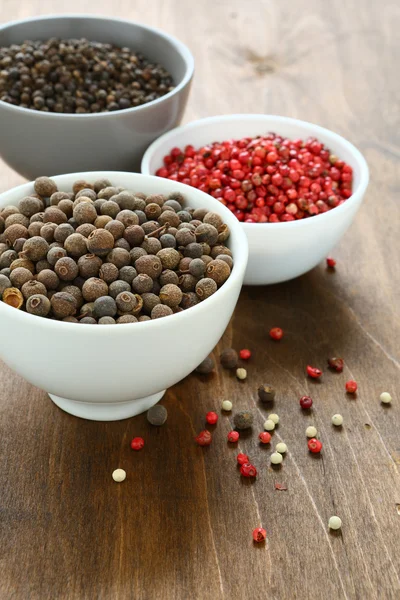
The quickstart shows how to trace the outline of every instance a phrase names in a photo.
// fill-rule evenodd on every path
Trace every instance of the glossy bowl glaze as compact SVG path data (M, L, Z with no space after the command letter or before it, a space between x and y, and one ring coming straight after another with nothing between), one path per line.
M171 73L176 86L173 91L154 101L138 107L110 112L85 114L69 114L49 113L22 108L0 101L0 156L9 166L28 179L33 179L43 174L107 169L130 171L139 170L141 158L145 150L152 141L180 123L187 101L194 68L193 58L187 47L176 39L161 31L123 19L80 15L63 15L32 18L0 25L0 47L22 42L26 40L45 40L53 37L62 38L81 38L128 47L161 64Z
M307 138L311 136L319 139L336 155L352 166L354 175L353 195L341 205L325 213L298 221L277 223L242 223L241 226L245 232L249 243L249 258L244 283L250 285L261 285L277 283L292 279L303 274L313 268L329 254L351 224L362 202L369 180L369 173L367 163L359 150L348 141L334 132L307 122L280 116L249 114L238 114L213 117L199 120L173 130L157 139L147 150L142 161L142 174L154 174L162 165L163 158L174 147L182 148L191 143L195 148L217 141L262 135L272 132L291 138Z

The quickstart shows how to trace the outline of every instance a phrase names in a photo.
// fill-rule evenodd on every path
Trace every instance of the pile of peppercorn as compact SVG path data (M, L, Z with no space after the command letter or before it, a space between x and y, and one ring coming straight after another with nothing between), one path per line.
M147 195L115 187L106 179L96 181L93 185L85 181L75 181L71 193L59 191L54 181L46 177L39 177L34 184L35 194L21 199L18 206L6 206L0 212L0 299L9 305L35 315L77 323L104 324L131 323L164 317L191 307L212 295L229 278L233 264L231 251L225 244L231 232L219 215L204 209L183 208L183 195L178 192L166 196L159 194Z
M53 38L47 41L25 41L23 44L0 48L0 100L12 104L26 108L48 112L65 113L92 113L112 111L134 107L150 102L164 95L173 89L174 85L171 75L161 66L150 61L144 56L125 47L121 48L108 44L82 39L61 40Z

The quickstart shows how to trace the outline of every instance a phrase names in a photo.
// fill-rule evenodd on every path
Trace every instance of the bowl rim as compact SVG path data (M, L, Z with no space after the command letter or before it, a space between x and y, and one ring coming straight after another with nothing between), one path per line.
M196 120L175 128L163 134L150 144L143 156L141 164L141 173L152 176L149 166L153 154L178 133L195 129L202 125L224 122L228 123L241 120L246 122L257 121L261 119L278 123L297 125L310 128L310 135L322 135L347 147L360 167L360 181L351 196L342 204L326 212L315 215L309 218L286 222L270 223L252 223L240 222L243 228L247 231L254 228L271 227L275 230L279 229L308 227L312 221L318 223L331 218L332 212L337 215L339 211L344 213L364 195L369 182L369 169L366 160L360 151L347 139L331 130L310 122L280 115L253 113L237 113L239 114L218 115Z
M126 114L143 110L157 104L178 94L190 83L194 73L194 58L188 47L177 38L160 29L137 22L132 20L115 17L109 17L104 15L68 13L63 15L52 14L11 21L0 25L0 32L14 26L22 25L26 23L55 19L59 20L72 19L109 21L133 25L139 28L157 35L167 41L176 49L183 59L186 65L186 71L180 82L169 92L161 97L139 106L114 111L78 114L74 113L56 113L44 112L18 106L0 100L0 107L11 110L20 111L41 118L73 119L106 118L115 115Z
M229 222L229 226L237 238L237 243L239 250L234 258L234 264L229 278L215 293L204 301L188 309L161 319L154 319L149 321L133 323L126 323L119 327L113 327L112 331L122 332L132 328L158 327L168 319L168 323L174 323L183 326L186 319L193 317L200 311L208 308L212 311L212 303L218 303L221 296L229 294L239 278L242 287L248 257L248 243L247 238L239 223L230 210L204 192L195 190L200 194L205 196L207 201L213 200L217 205L218 213L223 217L225 222ZM128 175L134 179L150 179L159 182L160 178L155 176L121 171L89 171L52 176L56 183L62 184L67 181L73 182L75 180L87 178L109 178ZM76 331L77 324L45 318L30 314L25 311L18 310L6 304L0 300L0 315L4 310L7 317L21 319L22 324L26 318L40 326L56 329L72 328ZM28 193L34 182L30 181L0 194L0 208L10 193L21 193L21 198ZM192 193L194 188L179 182L171 182L176 190L186 195ZM98 324L85 324L84 325L91 328L90 331L104 330L109 331L108 327L98 327ZM79 327L78 332L83 330ZM105 335L100 333L96 335Z

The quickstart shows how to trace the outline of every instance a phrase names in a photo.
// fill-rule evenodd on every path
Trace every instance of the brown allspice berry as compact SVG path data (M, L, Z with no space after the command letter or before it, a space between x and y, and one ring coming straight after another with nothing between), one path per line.
M213 358L211 356L207 356L198 366L195 370L195 372L202 374L208 374L214 371L215 365Z
M210 248L209 244L203 242L202 244L201 242L202 250L203 254L201 255L205 255L210 256L211 252L211 246Z
M50 197L50 206L58 206L61 200L69 200L69 194L65 192L59 191L55 191Z
M123 268L121 267L130 265L131 259L129 251L122 248L115 248L107 254L107 262L114 264L118 269Z
M99 256L106 256L112 249L114 245L114 238L110 232L103 229L97 229L91 233L87 239L87 247L89 252L95 254Z
M146 313L151 314L152 309L157 305L161 303L159 296L155 294L150 292L151 293L143 293L142 295L143 305L143 309Z
M147 315L140 315L138 318L138 322L151 321L151 317Z
M131 263L134 267L136 262L140 257L148 255L147 254L147 253L143 248L139 247L135 247L130 250Z
M24 197L26 198L21 199L18 206L21 214L25 215L27 217L32 217L36 213L41 212L44 208L43 202L39 199L31 196Z
M44 212L43 222L46 223L52 222L58 225L67 222L67 218L66 214L57 207L53 206L49 206L51 207L46 208Z
M36 272L38 275L41 271L46 270L51 270L52 265L45 259L42 260L37 262L35 266L36 268Z
M258 389L258 395L261 402L266 403L271 402L275 399L276 391L275 389L272 385L268 384L262 384Z
M37 178L34 183L34 189L37 194L43 197L47 198L51 197L54 193L58 191L56 183L51 179L47 177L43 176Z
M196 241L196 236L195 232L187 228L178 229L178 230L175 237L178 246L186 246L189 244L195 243Z
M67 257L61 257L55 264L54 269L59 278L63 281L71 281L78 276L79 270L78 266L74 259Z
M194 306L200 302L199 298L195 292L186 292L188 293L183 293L182 299L180 305L185 310Z
M113 220L111 216L105 215L101 215L97 217L94 223L95 227L98 229L104 229L107 224Z
M11 215L5 220L5 228L7 228L13 225L17 224L22 225L27 228L28 227L30 223L30 219L22 214L20 213L16 213Z
M173 308L179 305L182 299L182 290L177 286L173 284L167 284L161 288L159 295L161 303Z
M93 189L87 188L82 188L75 196L75 198L78 199L81 197L89 198L93 203L97 198L97 194Z
M151 425L156 426L162 426L166 422L168 415L167 410L162 404L157 404L149 409L146 414L147 420Z
M192 217L190 213L189 212L185 210L180 210L182 211L178 211L177 214L180 219L182 223L189 223L192 221Z
M215 259L207 265L206 272L206 277L213 279L217 284L219 286L223 284L229 277L231 272L230 268L226 262L218 259Z
M162 246L162 248L176 248L177 244L175 236L169 233L165 233L161 235L160 235L159 239Z
M108 284L112 283L112 282L117 280L119 277L119 270L118 268L115 264L107 262L109 263L105 263L101 266L98 277L103 280Z
M173 269L177 268L180 262L180 255L178 251L173 248L163 248L157 252L157 256L160 260L164 269L175 270Z
M23 247L23 252L22 250L23 257L27 258L35 262L46 258L47 254L49 250L49 245L46 240L39 236L34 236L33 238L27 239Z
M10 271L10 279L12 286L20 289L24 284L32 279L32 271L22 267L18 267Z
M232 257L226 254L221 254L216 257L216 260L222 260L227 263L231 270L233 267L233 261Z
M74 209L80 204L89 204L93 205L94 203L89 197L85 196L76 196L73 202L73 209Z
M86 188L87 189L93 189L93 185L89 183L84 180L79 180L75 181L72 187L72 192L76 195L82 190Z
M132 311L133 312L131 313L137 317L141 313L143 306L143 299L141 295L137 294L135 294L135 297L137 301L137 303L135 307Z
M132 312L136 308L137 302L137 298L132 292L125 291L118 294L115 300L116 304L119 314L124 313Z
M0 242L0 257L5 251L9 250L9 245L4 242Z
M12 262L10 266L10 270L11 272L15 269L19 268L23 268L26 269L31 272L31 276L35 274L35 264L30 260L26 258L18 258Z
M96 229L95 225L88 223L84 223L86 224L79 225L75 231L74 229L71 233L75 232L80 234L84 236L86 238L88 238L90 234L91 233L96 230Z
M162 211L167 210L172 210L177 213L182 210L182 207L180 203L173 199L170 199L166 201L162 207Z
M174 191L174 192L169 193L167 199L170 200L174 200L180 203L181 204L183 203L185 199L182 193L178 191Z
M156 255L162 248L161 243L158 238L152 237L146 237L143 242L142 241L141 247L145 249L147 253L151 255Z
M109 285L109 292L108 290L109 295L115 299L118 295L120 293L124 291L131 291L131 286L126 281L120 280L116 280Z
M116 320L112 317L108 316L104 316L99 318L98 323L100 325L112 325L116 324Z
M230 231L229 227L225 224L222 225L222 226L218 228L218 237L217 242L219 243L224 242L228 239L230 235Z
M198 279L189 273L183 273L179 278L179 285L182 291L186 293L186 292L190 292L195 290L197 291L196 285L197 286ZM200 294L199 297L201 297ZM200 292L201 294L201 289Z
M20 290L14 287L9 287L11 288L7 288L3 291L2 298L3 302L15 308L20 309L24 303L24 299L22 294Z
M147 293L152 291L153 287L153 279L149 275L142 273L144 274L139 274L132 280L131 285L132 289L135 293L142 294Z
M64 322L75 323L79 323L78 319L77 318L72 316L67 316L69 317L65 317L61 320Z
M201 244L197 242L196 242L188 244L186 247L185 246L183 252L185 257L189 257L193 259L196 258L200 258L203 254L203 249Z
M167 223L172 227L179 227L180 223L180 219L178 215L173 211L171 210L166 210L168 211L163 211L158 218L158 221L160 225L164 225Z
M115 241L123 237L125 231L125 227L121 221L115 220L111 220L105 225L105 229L110 232L113 236Z
M117 324L136 323L138 322L138 319L133 315L129 314L125 314L117 318L116 322Z
M161 260L157 256L151 255L147 255L139 258L135 261L135 268L139 274L143 273L149 275L153 279L158 278L162 271L162 265Z
M160 275L159 278L159 282L161 286L169 284L173 284L178 285L179 281L179 277L177 273L174 271L169 269L165 269Z
M63 319L64 317L73 316L75 315L77 310L75 298L70 294L66 292L61 291L53 294L50 301L51 305L52 311L55 317L59 319Z
M148 205L154 203L162 207L167 198L162 194L151 194L145 197L146 205Z
M111 187L111 183L108 179L102 178L104 179L99 179L94 182L93 187L94 191L97 193L98 193L105 188Z
M58 260L62 258L67 256L67 253L65 249L61 247L51 247L48 252L46 257L48 262L52 266L54 266Z
M93 224L96 220L98 216L96 209L91 201L87 202L82 202L75 206L73 210L73 216L77 223L80 225L87 223Z
M7 228L4 233L4 239L7 244L12 247L15 241L20 238L28 239L29 235L28 229L24 226L20 224L14 224Z
M18 238L13 244L13 250L14 250L18 253L22 251L24 243L25 243L25 238Z
M151 291L158 296L162 286L159 284L159 280L158 279L154 279L156 280L153 280L153 286Z
M24 283L21 288L21 291L25 300L26 300L31 296L37 294L45 295L46 297L47 292L46 288L43 284L36 280L31 279Z
M133 279L137 276L137 272L135 268L129 265L122 267L119 271L119 276L118 278L130 284L132 283Z
M50 244L51 243L55 240L54 235L55 231L57 228L57 224L55 223L45 223L47 224L43 224L40 230L40 236Z
M37 281L41 283L45 286L47 290L56 290L58 287L60 282L59 278L55 272L49 269L43 269L38 273L36 277Z
M206 266L201 258L197 258L192 260L189 266L189 270L190 274L197 278L203 277L206 269Z
M49 313L51 309L51 303L47 296L42 294L34 294L29 297L26 303L26 311L30 314L36 315L37 316L46 317Z
M39 213L35 213L31 218L30 216L29 222L30 224L35 222L39 222L43 224L44 214L44 212L37 212Z
M74 233L67 237L64 243L64 247L68 254L72 257L76 259L86 254L88 249L88 244L87 242L88 238L86 238L82 235L78 233Z
M84 284L82 290L83 296L86 302L94 302L98 298L102 296L107 296L109 291L108 285L101 279L93 277L90 277Z
M1 215L0 218L0 234L2 234L5 228L5 221L3 217Z
M160 229L160 224L156 221L148 221L141 224L141 225L146 235L148 235Z
M3 252L0 257L0 269L8 268L13 262L15 260L18 258L18 254L13 250L10 249Z
M67 199L63 199L57 204L57 208L63 212L67 217L68 219L72 217L73 215L73 203L71 200Z
M75 299L77 308L80 309L84 302L83 297L83 295L80 288L76 286L72 284L63 285L61 291L71 294Z
M178 227L178 231L182 230L183 229L188 230L192 232L195 232L196 230L196 226L192 223L182 222Z
M75 231L73 227L69 224L67 223L63 223L65 224L56 225L56 227L54 231L54 240L60 243L64 243L67 238L71 235L75 233ZM46 227L51 224L47 224L49 225L43 226Z
M123 238L119 238L121 239L116 240L114 246L114 248L121 248L130 252L131 248L131 247L127 241Z
M205 224L210 224L215 228L218 230L224 223L221 217L217 213L211 212L209 212L204 215L203 219L202 219Z
M109 216L113 219L115 219L120 211L120 207L117 203L112 200L106 200L101 206L100 211L101 215Z
M81 319L79 321L80 324L97 324L97 322L95 318L91 317L87 316L89 317L84 317Z
M0 214L5 221L11 214L16 214L20 213L20 212L17 206L13 205L7 205L0 210Z
M79 312L79 318L84 317L92 317L94 314L94 302L90 302L82 305Z
M5 289L12 287L12 285L10 279L6 276L2 274L0 274L0 299Z
M220 361L222 366L227 369L232 369L237 367L238 363L238 353L232 348L227 348L222 351L220 355Z
M109 296L99 296L94 302L94 308L93 306L94 315L97 319L104 317L114 317L117 313L117 307L116 300Z
M171 315L173 314L173 310L168 306L163 304L158 304L152 309L151 314L151 319L155 319L160 318Z
M144 210L145 213L147 218L151 220L156 220L159 216L161 213L161 208L158 204L154 203L151 203L147 204Z
M216 245L212 247L211 252L211 256L214 260L220 254L225 254L231 257L232 257L232 253L230 249L227 247L223 245Z
M180 260L179 267L179 271L182 273L190 273L189 268L192 261L192 260L196 260L189 257L184 257Z
M121 210L134 210L135 204L135 197L133 193L125 190L119 193L115 196L113 198L114 201L117 202L120 207Z
M41 235L40 234L41 229L43 225L43 222L36 222L38 221L30 223L30 224L28 228L28 233L30 237L33 237Z
M217 242L218 236L218 230L212 225L207 223L203 223L196 228L195 234L197 242L202 243L206 243L210 246L214 246Z
M116 187L112 186L108 186L106 187L101 189L97 194L98 198L101 199L109 200L112 196L118 195L119 191Z

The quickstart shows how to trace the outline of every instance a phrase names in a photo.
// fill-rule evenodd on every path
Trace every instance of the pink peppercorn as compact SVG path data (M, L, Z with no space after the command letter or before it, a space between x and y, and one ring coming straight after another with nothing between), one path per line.
M313 367L309 365L307 365L306 370L308 376L315 379L319 378L323 374L321 370L315 367Z
M212 434L207 430L202 430L195 438L195 440L199 446L207 446L211 444L212 440Z
M227 436L228 442L233 443L239 442L238 441L240 436L239 432L233 430L229 432Z
M311 453L319 453L322 449L322 442L316 438L311 438L308 442L308 447Z
M311 397L309 396L302 396L300 399L300 404L301 408L306 410L311 408L313 404L313 401Z
M281 340L283 336L283 331L282 329L278 327L273 327L269 332L270 338L276 341L277 341Z
M260 527L255 529L254 528L252 535L253 539L256 543L260 543L265 541L266 539L267 533L266 535L266 530Z
M257 476L257 470L255 466L250 463L244 463L240 468L240 472L242 476L248 478L252 478Z
M271 440L271 435L266 431L262 432L261 432L258 437L260 442L263 444L268 444Z
M144 439L140 437L136 437L134 438L133 438L130 445L133 450L138 451L144 448Z
M326 260L327 266L328 268L333 269L335 268L336 264L336 260L331 257L328 257Z
M249 458L246 454L240 453L237 456L237 461L239 465L243 465L244 464L249 463Z
M329 358L327 361L329 367L339 373L343 371L344 365L344 361L342 358L332 357L334 358Z
M251 356L251 351L248 349L241 349L239 353L239 357L243 360L249 360Z
M206 419L207 423L212 425L216 424L218 420L218 416L216 412L211 411L206 414Z
M350 394L354 394L357 390L358 389L358 385L355 380L350 380L346 382L345 386L346 392Z

